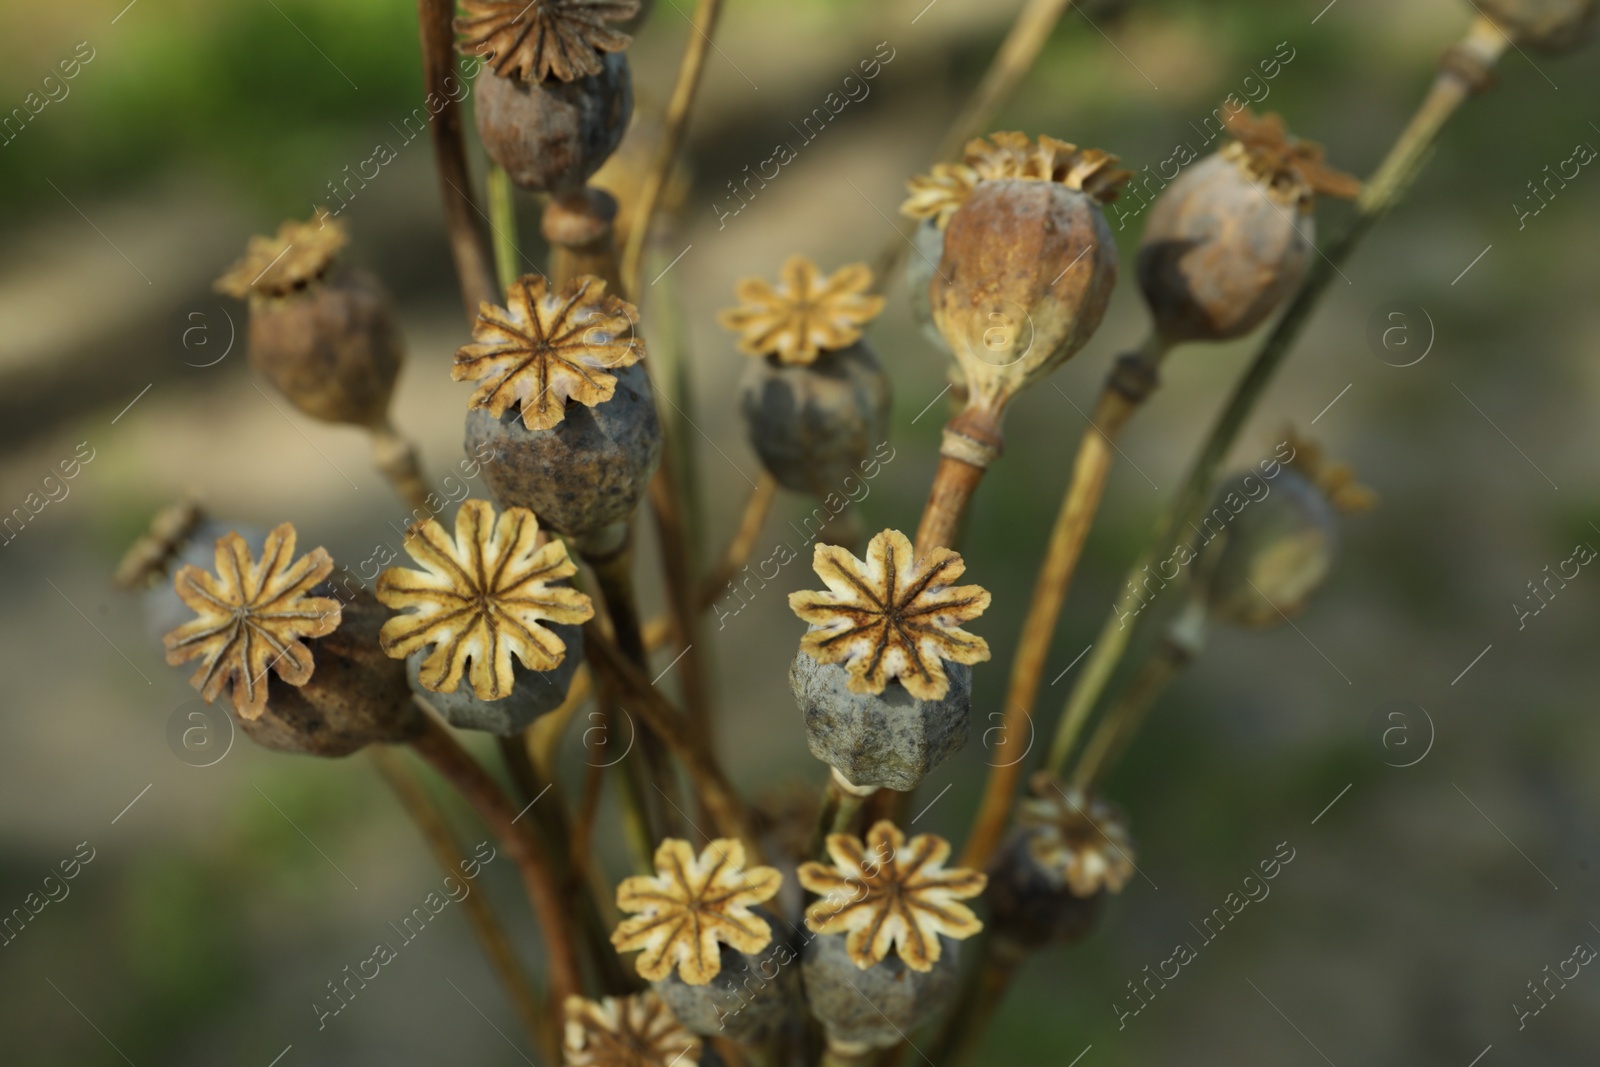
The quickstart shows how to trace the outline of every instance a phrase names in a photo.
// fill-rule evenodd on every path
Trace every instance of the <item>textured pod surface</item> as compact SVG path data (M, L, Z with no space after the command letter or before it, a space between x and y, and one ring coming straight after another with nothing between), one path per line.
M905 1035L946 1008L956 995L959 978L959 941L943 937L940 959L929 972L915 972L894 955L864 970L857 967L848 954L843 935L816 935L804 948L802 970L807 1003L833 1040L879 1048L889 1048L903 1041Z
M372 426L383 422L402 359L402 346L388 299L377 280L363 270L341 266L325 280L283 296L256 294L250 300L249 363L301 411L324 421Z
M518 664L512 694L502 699L489 701L479 699L468 684L463 683L452 693L434 692L423 687L419 680L420 665L429 653L429 648L419 649L406 658L406 674L412 692L423 698L453 726L464 729L478 730L504 737L515 736L538 717L558 708L565 699L573 677L583 657L582 627L551 622L547 627L566 644L566 653L561 663L550 671L530 671Z
M1016 834L997 856L990 870L986 896L991 908L991 929L1021 945L1038 947L1048 944L1064 945L1076 943L1090 933L1102 914L1106 894L1103 888L1086 898L1075 895L1063 880L1040 865L1030 851L1025 834Z
M942 700L917 701L898 681L891 681L880 695L850 692L844 666L820 663L804 652L799 652L789 671L791 689L805 718L810 752L859 786L880 786L906 792L914 788L928 773L964 747L968 737L971 696L971 669L959 663L944 664L950 687Z
M811 364L778 364L766 358L751 361L740 382L740 402L752 446L769 472L786 488L823 497L832 492L843 492L846 479L855 474L872 449L887 439L892 390L890 380L864 340L842 350L826 352Z
M942 258L928 288L934 320L965 372L974 406L995 413L1022 388L1037 381L1075 354L1096 330L1105 311L1118 274L1118 257L1113 237L1097 202L1090 195L1054 182L1011 179L981 182L945 229Z
M1244 174L1235 162L1216 153L1192 166L1156 198L1143 234L1137 258L1138 280L1161 335L1169 341L1226 340L1243 336L1262 322L1297 288L1309 267L1314 230L1314 218L1297 210L1295 204L1276 201L1265 186Z
M793 1006L800 1003L798 955L785 941L778 940L758 954L744 954L726 945L721 946L721 971L706 985L688 985L675 970L667 979L653 983L654 990L665 1001L681 1024L691 1031L706 1036L724 1036L741 1043L765 1040L788 1020ZM776 919L762 912L774 928L782 926Z
M1338 533L1337 513L1322 491L1299 471L1287 467L1270 483L1248 473L1221 485L1204 522L1208 533L1227 515L1232 516L1221 539L1212 542L1199 565L1205 578L1208 607L1216 618L1244 627L1266 627L1301 613L1329 573L1337 549ZM1252 500L1252 484L1258 496L1262 485L1271 486L1268 495Z
M532 83L496 74L486 68L477 78L476 119L479 135L490 157L522 188L546 192L577 191L616 149L632 115L631 71L622 53L605 54L603 72L566 82L553 79Z
M568 535L591 533L629 518L644 493L660 459L661 431L647 371L637 364L619 370L613 398L592 408L570 403L564 420L549 430L529 431L513 409L498 419L483 408L468 410L465 448L470 455L494 454L482 465L482 475L503 507L520 506L533 510L542 525Z
M1508 30L1519 43L1528 44L1550 52L1562 52L1578 47L1591 39L1600 23L1600 3L1595 0L1478 0L1476 7L1498 24Z
M389 613L368 591L347 587L338 591L326 583L312 591L319 595L338 596L342 603L341 625L327 636L309 641L315 665L311 678L298 688L270 675L266 709L259 719L236 718L241 731L263 747L284 752L330 757L345 756L373 743L402 743L420 734L423 726L422 712L412 702L404 664L385 655L378 644L378 633Z

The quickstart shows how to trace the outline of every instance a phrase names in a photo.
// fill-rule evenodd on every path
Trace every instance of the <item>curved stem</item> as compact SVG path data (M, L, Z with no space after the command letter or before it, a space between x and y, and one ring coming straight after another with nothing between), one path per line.
M1127 689L1103 717L1086 743L1072 774L1073 785L1086 791L1096 782L1101 781L1120 756L1150 710L1179 671L1191 661L1189 650L1169 639L1163 639L1139 669Z
M666 116L664 134L643 186L633 215L634 221L627 235L621 268L624 291L637 297L641 265L653 218L685 134L688 120L701 80L705 62L723 5L723 0L700 0L694 15Z
M1033 732L1032 720L1042 675L1066 595L1103 495L1118 438L1131 417L1154 390L1158 366L1169 347L1153 334L1142 349L1121 358L1104 386L1080 442L1069 485L1062 502L1034 588L1013 661L999 741L990 760L991 767L977 817L962 854L961 866L983 869L1005 830Z
M495 292L491 253L481 222L482 214L473 196L460 105L460 95L449 88L446 80L462 77L456 66L453 23L455 0L417 0L426 97L441 104L430 124L441 188L442 203L468 325L475 321L480 303L492 299Z
M544 1016L533 988L510 946L504 930L484 893L470 891L462 900L470 924L481 947L505 989L528 1038L534 1048L546 1048L545 1038L553 1028L553 1020ZM444 817L412 771L394 750L385 745L372 745L367 751L383 777L421 833L438 866L448 875L459 877L466 864L461 849Z
M1403 196L1448 120L1473 91L1473 79L1460 67L1473 64L1487 73L1509 44L1494 24L1479 16L1454 51L1465 62L1447 64L1437 75L1426 97L1356 201L1357 214L1347 231L1328 253L1318 259L1290 305L1264 342L1213 426L1207 442L1192 465L1184 485L1158 523L1153 541L1129 571L1130 581L1115 604L1068 699L1050 754L1049 765L1059 775L1073 748L1077 736L1120 661L1133 629L1123 621L1136 609L1135 580L1144 567L1168 556L1177 546L1182 532L1205 508L1216 472L1243 424L1309 320L1324 290L1369 230Z
M724 588L747 562L762 529L770 513L778 488L776 480L770 473L763 471L747 500L735 533L719 562L702 584L697 606L702 611L709 610L722 595Z
M429 491L422 474L416 446L397 432L387 421L370 430L374 465L390 484L396 493L412 510L412 522L418 522L434 516L427 502Z
M430 712L423 717L427 725L423 735L410 743L417 753L458 790L501 841L519 871L539 922L549 963L551 996L557 1007L569 996L583 993L582 973L572 935L575 926L556 873L545 854L533 821L518 821L517 813L501 788Z

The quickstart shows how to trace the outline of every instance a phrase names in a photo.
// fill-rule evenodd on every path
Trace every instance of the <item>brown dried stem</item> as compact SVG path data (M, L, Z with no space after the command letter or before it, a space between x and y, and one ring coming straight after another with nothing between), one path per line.
M747 562L771 510L778 488L776 479L764 470L747 500L734 535L717 565L702 583L697 606L702 612L710 609L720 597L725 587Z
M665 119L664 132L639 196L622 258L621 275L625 285L621 291L637 296L644 251L654 216L682 143L718 20L724 5L722 0L700 0L694 15Z
M413 521L422 521L434 515L427 503L429 491L422 473L416 446L397 432L388 422L371 430L374 465L389 482L397 494L412 509Z
M977 817L962 854L961 864L981 869L986 865L1005 829L1033 735L1032 720L1042 675L1066 595L1103 495L1118 436L1155 386L1157 369L1167 348L1154 334L1141 350L1123 357L1106 382L1081 439L1070 479L1038 574L1013 661L1002 726Z
M500 839L522 877L542 933L549 962L551 996L558 1009L568 996L583 993L582 973L573 937L575 925L557 873L546 854L533 821L518 822L516 810L498 785L431 713L424 715L426 726L423 734L411 744L418 754L456 789Z
M1003 441L998 416L969 407L948 423L944 431L945 442L915 538L914 552L918 559L937 547L955 547L971 498L987 469L988 461L975 461L974 451L982 451L993 457L998 457ZM964 449L958 454L951 448L952 440L976 443L977 447Z
M1072 786L1086 792L1109 771L1141 725L1147 713L1180 670L1190 662L1192 654L1188 648L1166 637L1157 646L1139 669L1127 689L1104 715L1086 744L1072 774Z
M554 1020L541 1010L537 996L522 967L509 945L505 932L484 892L470 892L463 899L469 922L485 955L502 983L527 1036L534 1048L546 1048L555 1028ZM420 832L440 869L449 875L460 877L464 860L461 849L444 816L405 761L389 746L373 745L367 749L377 768Z
M482 213L473 196L459 96L447 87L447 79L461 76L457 69L452 22L455 14L455 0L417 0L426 98L438 102L439 108L430 124L441 185L441 196L464 307L469 324L475 321L480 303L491 300L495 294L493 261L488 239L480 223Z

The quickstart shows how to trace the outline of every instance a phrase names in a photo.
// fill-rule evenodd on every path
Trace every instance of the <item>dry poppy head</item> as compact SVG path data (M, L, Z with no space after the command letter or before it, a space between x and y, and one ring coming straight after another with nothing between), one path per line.
M456 353L451 378L480 382L468 405L485 409L498 418L516 404L528 430L548 430L563 421L569 400L592 407L610 400L617 384L613 371L635 364L644 356L643 341L635 336L636 307L607 291L604 280L586 275L573 279L559 292L552 291L545 277L526 274L510 286L505 308L482 302L473 333L476 342L462 347Z
M242 300L252 296L284 296L306 287L326 273L348 241L343 222L325 219L304 222L289 220L282 223L275 236L255 235L248 240L246 254L231 266L212 286L216 291Z
M1324 164L1324 150L1321 145L1294 137L1288 133L1281 116L1273 112L1258 118L1246 107L1225 116L1224 123L1234 141L1222 150L1225 157L1233 161L1245 175L1265 186L1275 198L1286 204L1294 204L1309 212L1317 194L1349 199L1359 195L1363 187L1361 180Z
M123 589L137 589L154 584L167 573L167 569L205 517L197 502L188 498L160 509L153 517L147 530L125 552L113 577L114 584Z
M980 616L990 603L990 594L979 586L951 586L965 571L960 554L940 547L917 561L910 540L898 531L886 530L871 538L864 562L842 547L816 544L813 567L829 590L790 593L790 609L812 627L801 639L801 650L821 663L843 664L849 675L848 688L855 693L880 693L896 678L918 700L942 700L950 687L942 661L971 665L990 658L986 641L961 629L961 624Z
M607 997L598 1002L570 995L564 1005L564 1062L567 1067L697 1067L703 1046L702 1040L683 1027L656 993L649 991L625 998Z
M565 82L600 73L602 66L601 52L620 52L628 46L632 37L608 24L633 18L639 11L639 0L462 0L463 15L456 17L454 28L462 37L457 46L460 52L483 58L496 74L532 83L552 77Z
M1097 149L1084 149L1042 134L1035 142L1022 132L1000 132L968 142L961 165L939 164L927 175L920 175L908 181L909 197L901 206L901 213L912 218L933 218L941 230L981 181L1014 179L1054 182L1085 193L1101 203L1114 201L1132 172L1115 166L1119 158Z
M846 933L846 950L857 967L864 970L883 960L893 948L909 968L926 973L941 958L940 934L961 941L981 931L983 925L961 900L979 896L988 882L984 874L963 868L945 869L951 849L946 839L927 833L909 840L887 819L869 829L865 842L851 834L830 834L826 843L833 865L808 861L797 870L802 886L821 897L807 908L806 923L812 931L823 934Z
M1377 506L1379 498L1375 491L1357 482L1355 469L1347 463L1334 461L1328 457L1320 444L1308 438L1300 437L1291 426L1284 431L1285 440L1293 449L1293 457L1288 464L1310 480L1336 510L1344 514L1357 514L1369 511Z
M1030 780L1032 795L1019 804L1018 824L1027 831L1027 847L1036 863L1079 898L1088 898L1103 890L1112 894L1120 891L1135 871L1134 850L1125 817L1118 809L1076 787L1064 788L1051 773L1040 771Z
M869 294L873 275L865 263L850 264L825 277L811 260L797 254L784 262L776 288L761 278L750 277L741 280L734 289L742 305L720 312L719 321L724 327L739 334L739 349L754 356L772 356L784 364L812 364L823 352L844 349L860 340L864 327L884 308L884 297Z
M749 909L772 898L781 888L782 876L774 867L745 867L745 847L735 839L714 839L697 858L688 841L667 838L655 851L656 876L631 876L617 887L617 905L621 910L636 914L620 923L611 939L618 952L641 951L636 963L638 973L648 981L665 980L676 967L682 980L689 985L706 985L721 972L720 943L745 954L764 950L773 938L769 925Z
M594 616L590 598L575 590L553 584L577 572L564 543L554 539L540 547L537 518L527 508L509 507L496 519L492 505L485 501L468 499L458 509L453 539L435 519L420 525L404 543L407 553L425 569L391 568L379 575L375 595L386 606L404 612L386 621L379 635L382 648L391 658L402 659L427 646L432 647L420 666L419 681L428 690L452 694L466 673L477 699L489 701L509 696L514 686L513 653L529 671L548 671L559 665L566 653L565 643L542 623L580 624Z
M339 627L342 606L338 600L306 595L332 572L333 561L321 546L295 560L296 532L290 523L282 523L267 536L260 561L253 560L247 543L234 531L216 541L215 576L193 565L180 568L174 579L176 594L199 616L164 636L167 662L174 667L198 657L204 661L189 681L208 703L214 702L225 684L231 684L231 701L243 719L257 720L266 709L269 669L293 687L303 686L312 676L315 661L301 639L325 636Z

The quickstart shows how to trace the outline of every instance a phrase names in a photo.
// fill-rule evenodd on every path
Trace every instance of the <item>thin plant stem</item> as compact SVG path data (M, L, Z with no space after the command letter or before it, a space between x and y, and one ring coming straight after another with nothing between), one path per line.
M1068 699L1047 759L1052 770L1060 774L1079 734L1122 657L1133 629L1122 620L1136 608L1135 580L1144 568L1174 551L1208 501L1215 475L1241 428L1312 315L1321 296L1368 231L1405 194L1447 122L1475 89L1475 79L1462 68L1470 65L1487 75L1510 43L1492 22L1479 16L1453 52L1459 61L1442 66L1422 103L1356 201L1356 215L1341 239L1317 260L1290 305L1261 346L1214 425L1183 486L1157 524L1152 542L1130 569L1128 582L1104 625Z
M752 857L759 857L762 852L748 809L709 748L701 748L681 724L680 716L637 667L624 656L604 632L592 620L585 624L585 646L592 660L621 680L633 698L632 704L685 768L719 833L740 839Z
M980 808L962 854L962 866L983 869L1004 832L1033 735L1032 721L1043 672L1065 599L1104 492L1117 441L1128 422L1154 389L1158 367L1170 347L1154 333L1141 349L1120 359L1104 386L1081 439L1071 475L1035 585L1013 660L998 743L989 756L990 770Z
M388 421L370 430L374 465L390 484L396 493L412 510L412 521L422 521L433 516L433 510L428 504L429 491L422 473L416 446L397 432Z
M535 1048L546 1048L546 1039L553 1028L553 1020L544 1014L532 985L510 946L504 930L485 893L469 892L462 901L475 936L506 992L529 1040ZM367 751L382 776L418 829L438 865L448 876L461 877L465 862L461 849L445 818L409 766L391 747L373 744Z
M1073 785L1086 791L1104 778L1142 724L1148 712L1178 673L1192 659L1189 650L1169 639L1163 639L1141 665L1127 688L1100 720L1084 747L1071 775Z
M992 461L999 456L1003 443L999 413L982 411L969 406L946 424L940 457L914 541L914 554L920 558L935 548L955 546L972 497Z
M497 164L491 164L486 179L486 188L492 247L501 291L507 291L520 274L521 257L517 237L517 220L514 196L514 187L507 172Z
M934 1062L954 1067L971 1059L976 1053L986 1032L1026 956L1026 949L1009 938L996 935L986 940L980 951L979 963L967 972L960 1000L961 1009L951 1014L932 1054Z
M459 97L445 83L452 77L459 78L454 49L455 0L417 0L426 98L441 103L430 124L449 238L467 321L475 323L480 303L492 299L495 291L491 252L481 221L482 215L473 197Z
M566 997L583 992L582 972L573 936L575 926L557 872L549 860L533 821L519 821L514 807L499 786L427 708L423 718L426 724L423 734L411 743L414 750L457 790L498 837L519 871L540 927L549 964L550 991L554 1005L562 1005Z
M747 500L734 535L716 566L703 582L698 605L701 611L709 610L718 600L733 577L746 564L771 510L778 489L776 480L770 473L763 471Z
M665 130L635 206L632 226L626 237L626 246L622 258L621 275L625 291L637 299L643 255L653 219L683 140L717 24L724 5L723 0L698 0L665 119Z

